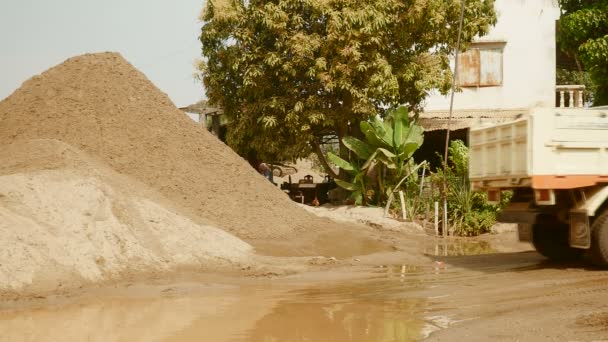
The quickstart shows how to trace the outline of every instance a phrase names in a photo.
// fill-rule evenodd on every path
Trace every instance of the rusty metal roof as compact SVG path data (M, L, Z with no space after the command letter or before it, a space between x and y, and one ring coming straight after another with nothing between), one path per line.
M450 128L453 131L473 127L473 126L497 123L513 120L528 113L529 109L517 109L515 110L459 110L453 112ZM443 130L447 130L448 126L449 111L428 111L420 113L418 122L424 127L426 131Z

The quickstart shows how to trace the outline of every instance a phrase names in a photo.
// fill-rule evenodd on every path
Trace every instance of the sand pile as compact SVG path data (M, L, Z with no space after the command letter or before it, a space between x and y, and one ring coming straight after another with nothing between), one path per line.
M278 201L271 187L226 146L197 126L173 105L167 96L159 91L144 75L135 69L118 54L104 53L75 57L24 83L22 87L0 104L0 143L9 143L19 139L58 139L99 158L118 172L129 175L156 189L216 225L243 236L273 236L285 234L287 218L291 216L287 208L282 216L258 214L268 203ZM227 186L229 175L231 179L243 179L242 183Z
M384 247L357 230L334 224L304 211L286 197L279 189L268 182L228 147L197 125L175 107L168 98L142 74L116 53L100 53L75 57L27 81L9 97L0 103L0 145L35 139L47 139L58 140L98 160L114 171L149 187L160 194L195 223L218 227L253 244L258 252L275 255L296 255L309 254L341 256L367 253ZM34 159L31 165L20 165L33 171L39 167Z
M252 258L252 249L250 245L220 229L198 224L182 215L158 194L131 178L122 176L78 150L56 140L30 140L3 146L0 151L0 219L0 295L17 291L36 293L52 290L58 287L69 288L83 284L165 272L185 266L206 270L239 266Z

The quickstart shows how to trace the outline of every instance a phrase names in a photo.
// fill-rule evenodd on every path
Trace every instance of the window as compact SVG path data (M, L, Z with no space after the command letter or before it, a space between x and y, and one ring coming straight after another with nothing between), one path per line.
M458 80L457 84L461 87L488 87L501 86L503 79L503 53L505 42L500 43L477 43L472 45L470 49L459 55Z

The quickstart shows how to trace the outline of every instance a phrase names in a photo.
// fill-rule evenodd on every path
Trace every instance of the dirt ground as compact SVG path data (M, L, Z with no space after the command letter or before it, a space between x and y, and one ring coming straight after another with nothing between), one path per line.
M317 340L348 341L455 341L600 341L608 339L608 272L592 268L587 263L557 264L548 262L526 244L517 242L516 233L508 231L472 239L438 239L422 233L399 232L375 226L384 241L392 243L393 251L343 258L319 257L275 257L265 273L256 272L253 276L201 273L185 270L169 276L84 289L69 294L5 303L0 314L0 329L10 337L19 337L25 324L37 324L38 337L55 333L59 337L67 337L53 330L57 319L104 320L113 328L95 328L96 324L73 326L83 334L73 333L63 340L74 340L78 337L91 336L96 340L142 340L136 327L150 321L161 320L165 323L145 334L147 340L197 340L203 332L217 341L239 340L248 341L294 341ZM132 318L134 326L117 321L117 317L128 318L134 311L147 316ZM177 321L165 319L174 310L178 310Z

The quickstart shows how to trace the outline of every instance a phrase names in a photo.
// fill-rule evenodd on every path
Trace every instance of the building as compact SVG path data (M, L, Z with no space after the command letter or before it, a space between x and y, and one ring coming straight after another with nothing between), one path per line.
M486 36L475 39L467 51L459 55L458 85L462 90L455 95L451 130L462 130L476 124L509 120L527 112L530 108L552 106L556 106L556 93L561 96L561 106L583 106L583 86L556 86L556 22L561 14L557 0L496 0L497 23ZM420 116L422 125L429 131L446 130L450 101L450 97L434 92L427 98L423 112Z

